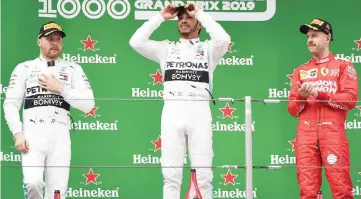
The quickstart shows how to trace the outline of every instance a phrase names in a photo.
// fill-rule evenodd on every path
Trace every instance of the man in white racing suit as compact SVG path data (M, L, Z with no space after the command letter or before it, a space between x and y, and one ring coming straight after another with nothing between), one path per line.
M38 58L18 64L12 72L9 85L4 103L4 113L8 126L14 137L16 149L22 153L23 184L25 199L43 199L43 189L45 185L45 199L54 199L54 190L60 190L61 199L65 199L68 183L69 169L71 157L71 143L69 131L70 125L70 115L69 111L71 106L83 112L89 112L94 106L94 99L93 92L86 75L78 64L65 61L59 58L62 51L62 40L65 34L60 26L54 22L49 22L41 27L38 39L38 45L40 49L40 55ZM20 111L23 104L23 117L21 122L20 118ZM43 179L44 169L45 171L45 184Z
M143 24L135 33L130 40L131 47L137 52L147 58L158 63L162 71L164 84L164 105L161 120L161 129L162 149L161 162L164 181L163 190L163 199L180 199L180 188L182 181L182 175L187 143L190 156L191 166L196 168L198 185L203 199L212 199L212 188L213 174L211 169L213 157L212 136L212 117L209 105L210 96L213 73L217 65L226 52L231 41L230 37L224 29L205 12L199 9L198 5L192 4L187 4L181 7L177 7L170 5L165 8L159 13ZM178 17L178 30L180 34L180 40L175 42L167 40L161 41L156 41L148 39L151 35L164 21L175 18ZM211 39L203 42L198 38L202 26L210 35Z

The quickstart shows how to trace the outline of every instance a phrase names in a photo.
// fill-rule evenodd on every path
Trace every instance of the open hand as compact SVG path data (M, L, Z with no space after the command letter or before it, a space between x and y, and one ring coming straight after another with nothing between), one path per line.
M176 9L176 6L172 5L168 5L168 6L161 10L161 14L165 20L173 19L177 16L178 12Z
M60 93L64 90L63 85L61 83L53 74L50 76L43 74L39 77L39 81L40 87L45 89L51 92Z
M189 4L185 4L184 7L188 13L191 17L194 17L196 14L200 9L197 4L191 3L187 3Z

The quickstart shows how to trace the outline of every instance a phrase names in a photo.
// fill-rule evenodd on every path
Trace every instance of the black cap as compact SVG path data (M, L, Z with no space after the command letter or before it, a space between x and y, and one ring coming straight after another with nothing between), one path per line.
M185 10L184 6L180 6L176 8L177 13L178 11L177 16L180 16L184 14L185 13L187 13L186 8Z
M331 36L331 42L333 39L333 32L331 24L326 21L322 19L316 18L315 20L314 18L310 24L305 24L301 25L300 30L301 33L306 34L307 34L308 30L311 29L318 31L324 32L326 34Z
M181 6L176 7L176 10L179 11L185 11L185 9L183 5Z
M62 27L53 21L51 21L47 23L42 25L40 29L39 35L38 38L40 39L41 37L50 35L51 33L58 32L63 36L61 37L65 37L66 36L65 31L64 33Z

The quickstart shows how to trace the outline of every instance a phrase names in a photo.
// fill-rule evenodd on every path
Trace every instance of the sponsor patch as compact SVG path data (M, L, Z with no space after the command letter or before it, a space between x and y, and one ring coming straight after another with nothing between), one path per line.
M308 70L300 70L300 79L302 80L306 79L317 78L318 70L319 69L312 69Z
M338 158L337 157L335 154L330 154L327 156L327 160L328 164L333 165L336 163L337 163Z
M352 67L348 65L347 67L348 69L347 68L348 74L348 76L353 79L357 79L357 75L356 70Z

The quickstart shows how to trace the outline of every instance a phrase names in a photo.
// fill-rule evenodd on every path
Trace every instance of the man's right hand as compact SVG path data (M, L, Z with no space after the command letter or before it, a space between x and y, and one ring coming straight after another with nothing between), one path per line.
M24 134L21 132L17 133L14 136L15 141L15 145L16 149L20 152L24 152L24 153L28 152L29 148L29 144L27 140L25 140Z
M312 92L313 88L312 84L309 84L305 83L301 85L299 83L299 89L300 95L304 98L306 98L310 96Z
M176 9L176 6L172 5L169 5L166 7L162 10L161 9L161 14L165 20L173 19L177 16L178 12Z

